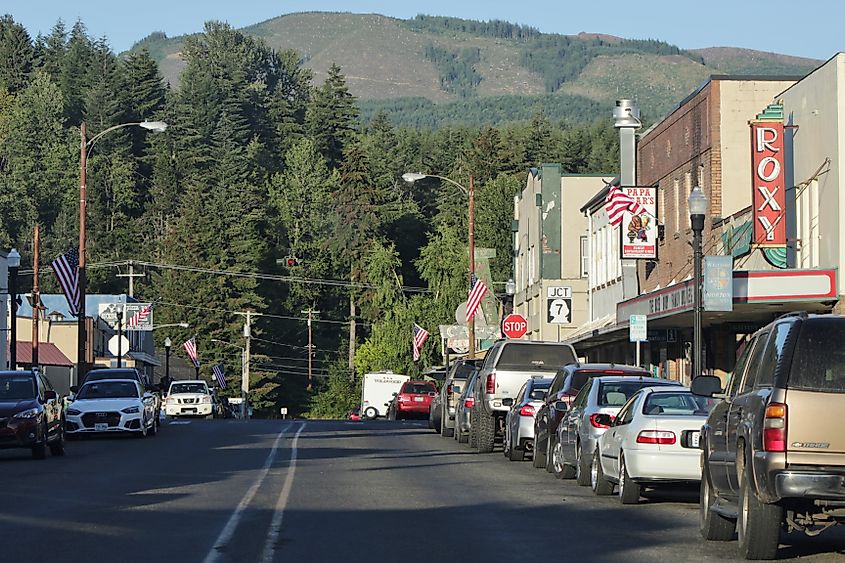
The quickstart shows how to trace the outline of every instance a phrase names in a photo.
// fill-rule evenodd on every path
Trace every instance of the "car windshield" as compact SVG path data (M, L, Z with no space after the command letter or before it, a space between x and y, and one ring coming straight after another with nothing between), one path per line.
M103 381L94 383L87 383L81 388L77 394L77 399L101 399L124 398L135 398L139 397L138 391L134 382L128 381Z
M35 398L36 394L35 379L31 376L14 376L3 378L0 382L0 400L5 401L31 399Z
M452 379L467 379L478 369L474 366L466 364L461 364L456 367L452 375Z
M173 383L170 388L170 394L177 394L190 393L199 394L209 394L206 385L202 383Z
M804 323L795 348L794 359L789 374L788 388L840 393L845 392L845 350L841 345L845 336L845 325L838 319L817 319L811 323Z
M695 396L686 390L682 392L657 392L649 394L644 403L642 413L653 416L662 415L706 416L718 400L700 396Z
M598 405L608 407L622 407L628 399L641 388L660 384L651 379L641 379L637 378L636 380L628 381L602 382L599 388L598 397Z
M551 384L552 379L535 379L532 386L532 390L541 390L548 389Z
M437 392L434 386L430 384L420 383L404 383L400 393L407 394L426 394L432 392Z
M560 366L571 363L576 360L569 346L557 344L530 344L508 343L504 347L496 365L497 369L526 370L555 370Z
M91 370L86 376L87 381L111 379L126 379L137 380L138 378L134 371L120 370Z

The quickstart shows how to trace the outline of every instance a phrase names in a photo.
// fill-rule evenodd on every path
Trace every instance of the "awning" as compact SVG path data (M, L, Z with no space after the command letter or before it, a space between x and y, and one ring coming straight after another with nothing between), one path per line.
M583 325L575 332L571 334L568 338L563 341L566 343L575 344L585 339L593 336L595 332L599 331L616 323L615 315L610 314L605 316L595 319Z
M45 342L39 342L38 347L38 361L39 365L73 367L74 364L54 344ZM20 365L32 363L32 343L29 341L16 341L16 362Z

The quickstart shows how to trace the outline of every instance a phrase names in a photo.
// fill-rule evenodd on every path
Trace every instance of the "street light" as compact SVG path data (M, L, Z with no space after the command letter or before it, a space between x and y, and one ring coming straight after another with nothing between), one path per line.
M166 337L164 342L165 350L165 381L169 384L170 380L169 371L170 357L172 342L170 338Z
M691 379L702 374L702 261L702 234L705 222L705 214L708 210L708 200L700 186L694 186L688 198L691 226L693 232L694 300L693 361Z
M118 329L117 352L117 368L121 368L122 348L122 325L123 319L124 307L123 303L117 303L116 308L117 325Z
M78 278L77 282L79 295L77 340L78 366L77 378L79 382L83 381L87 370L87 344L85 319L86 313L85 299L87 286L86 269L86 227L87 193L87 158L96 141L111 131L125 127L136 126L155 132L162 132L168 127L167 123L160 121L150 121L123 123L107 128L88 140L86 123L83 121L80 125L81 142L80 147L80 177L79 238Z
M16 353L17 349L17 320L16 322L18 308L17 297L17 280L21 257L18 251L13 247L7 256L8 274L8 288L10 296L11 308L10 343L9 348L10 352L9 367L10 370L17 370L17 365Z
M241 419L246 421L249 417L249 411L247 403L248 389L249 369L247 353L247 348L219 339L211 339L211 342L219 343L240 349L241 351L242 378L241 393L242 397L241 408Z
M401 177L405 182L413 184L415 182L427 178L436 178L449 183L459 188L468 198L468 236L469 258L469 284L471 289L475 276L475 262L474 258L475 254L474 229L474 183L472 174L469 177L469 189L464 188L462 185L446 177L432 174L412 173L404 173ZM475 356L475 314L468 320L468 350L467 357L472 358Z

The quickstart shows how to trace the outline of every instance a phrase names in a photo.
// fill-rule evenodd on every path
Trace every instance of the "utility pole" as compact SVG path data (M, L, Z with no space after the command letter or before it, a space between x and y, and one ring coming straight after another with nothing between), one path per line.
M123 274L118 273L116 277L125 277L129 279L128 296L134 298L134 281L135 277L140 278L147 276L145 273L135 273L134 268L134 261L130 260L128 262L129 273Z
M31 358L31 364L34 368L38 368L39 364L39 323L41 308L38 282L39 282L40 233L38 224L36 222L34 230L33 278L32 299L32 336L31 343L32 347Z
M81 140L80 151L80 180L79 233L78 268L78 292L79 290L77 341L77 383L81 384L84 380L87 370L87 354L86 297L87 284L86 269L86 221L87 199L87 180L86 176L87 156L86 122L82 121L80 127Z
M241 388L242 399L241 408L241 418L246 421L249 417L248 398L249 389L251 341L251 311L247 311L244 327L244 335L245 341Z
M312 369L313 341L312 343L312 315L321 313L318 311L314 311L312 306L307 310L300 312L308 315L307 323L308 333L308 343L307 347L308 353L308 382L307 389L309 392L313 390Z
M354 289L350 288L350 331L349 350L348 365L350 372L350 379L354 384L355 375L354 360L356 349L356 306L354 293ZM354 285L354 266L351 280ZM310 361L310 352L309 354L309 363Z
M474 183L473 176L469 175L468 203L468 242L469 264L469 286L471 291L475 275L475 239L474 232L475 228L474 223ZM467 358L475 358L475 314L468 321L468 351Z

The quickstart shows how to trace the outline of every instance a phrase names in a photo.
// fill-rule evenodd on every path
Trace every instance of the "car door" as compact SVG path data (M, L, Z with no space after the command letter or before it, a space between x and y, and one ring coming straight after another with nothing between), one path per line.
M564 460L574 465L577 455L575 450L577 442L578 425L589 394L592 386L592 380L589 380L582 388L576 396L561 422L561 435L564 439L562 446Z
M607 474L615 478L619 473L619 458L622 448L622 444L626 437L627 433L636 411L636 405L643 393L637 391L619 411L614 422L606 432L599 438L600 452L602 459L602 464L605 469Z
M535 434L537 441L543 443L543 449L548 438L548 433L551 429L550 420L554 413L553 405L557 394L562 386L565 375L564 370L559 370L553 379L542 405L536 415L536 423Z

